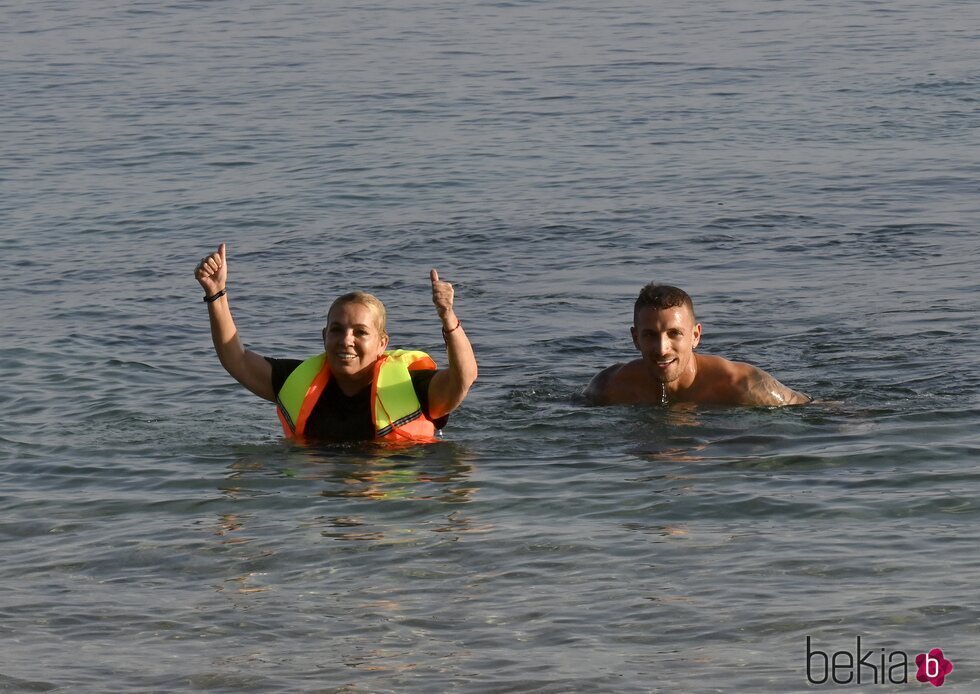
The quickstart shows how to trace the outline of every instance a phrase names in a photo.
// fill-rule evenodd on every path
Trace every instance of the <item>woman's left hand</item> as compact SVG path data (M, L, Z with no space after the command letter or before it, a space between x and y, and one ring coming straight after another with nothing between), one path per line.
M433 268L430 271L430 278L432 286L432 299L435 306L440 317L444 317L453 310L454 290L452 284L440 280L437 270Z
M429 416L433 419L439 419L456 409L466 396L471 386L477 377L478 369L472 346L454 311L454 289L452 284L440 280L437 270L433 268L429 273L432 286L432 298L442 323L442 335L446 345L448 361L448 368L437 371L430 381L428 395Z

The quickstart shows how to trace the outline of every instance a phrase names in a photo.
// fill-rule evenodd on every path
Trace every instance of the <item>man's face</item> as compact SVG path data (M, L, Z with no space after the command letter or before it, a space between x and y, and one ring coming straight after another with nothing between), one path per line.
M660 381L666 383L679 379L691 365L694 348L699 344L701 333L701 325L696 323L692 312L685 306L663 309L647 307L637 311L631 333L635 347L641 352L643 360Z

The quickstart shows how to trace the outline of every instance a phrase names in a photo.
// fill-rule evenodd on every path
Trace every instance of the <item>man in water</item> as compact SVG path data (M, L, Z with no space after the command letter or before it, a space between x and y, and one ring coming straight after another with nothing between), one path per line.
M810 397L785 386L763 370L746 363L733 362L718 356L702 355L694 352L700 341L702 326L696 321L693 302L687 293L676 287L651 283L642 289L634 307L634 324L631 330L633 342L641 357L627 363L610 366L596 375L586 389L585 398L594 405L691 403L724 405L775 406L804 404L811 401Z

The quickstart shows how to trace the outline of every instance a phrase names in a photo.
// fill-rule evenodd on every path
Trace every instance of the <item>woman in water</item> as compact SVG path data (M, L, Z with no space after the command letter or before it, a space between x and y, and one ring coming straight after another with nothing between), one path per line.
M358 291L340 296L331 304L323 332L324 353L305 360L267 358L243 347L229 307L226 291L228 265L225 244L221 244L216 252L200 260L194 275L204 290L214 346L221 363L231 376L257 396L275 403L286 435L294 438L333 441L379 440L409 442L435 441L435 435L466 396L478 373L473 349L453 309L454 290L451 284L439 280L436 270L431 270L432 298L441 321L450 365L441 371L424 352L400 350L387 351L386 313L383 304L372 295Z

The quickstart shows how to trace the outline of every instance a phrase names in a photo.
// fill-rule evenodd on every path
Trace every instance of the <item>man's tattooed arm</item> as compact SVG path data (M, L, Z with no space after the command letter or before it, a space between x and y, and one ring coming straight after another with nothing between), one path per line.
M805 404L811 402L810 397L785 386L769 374L756 367L751 367L745 381L744 404L759 406L777 406Z

